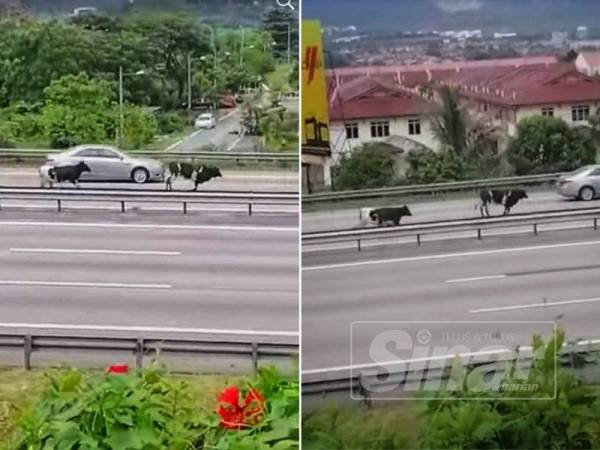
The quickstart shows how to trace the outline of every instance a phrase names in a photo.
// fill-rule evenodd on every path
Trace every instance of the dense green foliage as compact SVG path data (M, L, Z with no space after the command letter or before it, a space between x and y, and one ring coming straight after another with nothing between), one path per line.
M444 182L459 181L465 178L467 165L465 158L453 152L446 152L436 153L433 151L429 150L427 151L409 153L407 160L409 167L406 176L406 182L413 184L423 184Z
M396 175L396 163L394 157L388 152L384 151L376 144L368 144L358 148L349 154L342 154L338 163L334 168L333 173L333 182L336 189L341 190L364 189L382 187L392 184Z
M518 174L539 173L572 170L586 164L595 163L597 145L588 129L582 128L572 128L563 120L559 118L538 116L522 119L518 126L518 136L511 144L508 155Z
M151 142L157 134L166 134L183 131L189 119L168 112L187 108L188 88L188 62L191 66L193 100L217 104L223 95L265 82L268 75L284 62L271 47L273 37L267 28L236 28L203 24L190 14L165 12L159 8L149 9L132 8L130 12L119 16L87 15L60 20L18 16L0 18L0 38L3 44L0 50L0 142L5 148L23 142L46 142L54 147L64 147L83 142L114 143L118 141L125 147L136 148ZM119 86L119 69L123 68L124 119L124 136L119 140L120 113L117 109ZM155 118L149 114L150 107L163 111Z
M271 449L284 450L298 448L298 381L283 377L274 369L263 369L258 379L243 389L258 389L266 400L266 406L258 424L239 430L227 430L219 425L219 418L215 411L216 404L207 406L204 411L198 408L189 385L184 381L173 379L156 370L148 370L138 374L94 376L77 371L69 371L51 379L38 404L23 413L18 423L18 435L15 439L14 449L33 450L109 449L120 450L140 449L149 450L176 449L265 450Z
M469 372L467 377L456 377L459 389L448 392L439 392L439 398L434 400L406 402L393 406L382 406L366 411L341 412L337 407L329 406L309 414L303 420L303 446L309 450L326 449L351 449L360 448L372 450L417 448L426 449L592 449L600 447L600 391L597 387L584 384L570 372L558 365L558 373L554 365L560 362L558 352L564 341L564 335L560 330L554 338L545 344L537 335L533 339L533 349L542 358L536 358L531 370L524 374L512 366L501 381L507 385L538 386L538 389L490 391L481 388L483 380L476 372ZM416 428L419 437L413 436Z

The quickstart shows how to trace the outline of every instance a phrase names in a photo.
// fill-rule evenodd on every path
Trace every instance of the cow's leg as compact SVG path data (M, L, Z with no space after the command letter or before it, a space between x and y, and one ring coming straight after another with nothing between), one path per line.
M489 208L488 204L486 203L485 207L485 211L486 215L488 218L490 217Z
M400 217L395 217L394 216L393 221L394 226L398 226L400 223Z

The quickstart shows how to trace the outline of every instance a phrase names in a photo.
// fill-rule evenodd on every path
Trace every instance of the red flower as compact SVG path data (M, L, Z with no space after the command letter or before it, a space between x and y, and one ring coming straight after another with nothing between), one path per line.
M129 373L129 366L127 365L111 365L106 369L106 373L109 374L125 374Z
M256 425L262 420L262 416L265 406L265 401L260 392L254 389L249 389L242 401L240 397L240 389L236 386L225 388L218 398L218 402L216 411L221 418L220 423L223 428L240 430L244 427Z

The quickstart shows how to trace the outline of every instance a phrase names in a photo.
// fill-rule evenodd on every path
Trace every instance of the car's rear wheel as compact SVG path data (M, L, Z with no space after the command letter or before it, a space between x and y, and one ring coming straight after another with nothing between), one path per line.
M584 201L589 201L595 198L595 192L593 188L589 186L583 186L579 191L579 196L578 194L579 199L583 200Z
M133 169L131 176L132 179L135 183L142 184L146 183L149 179L149 172L144 168L140 168Z

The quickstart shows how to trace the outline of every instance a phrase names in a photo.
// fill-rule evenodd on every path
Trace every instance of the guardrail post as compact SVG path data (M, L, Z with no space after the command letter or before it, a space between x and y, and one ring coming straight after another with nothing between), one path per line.
M362 374L359 378L359 393L364 399L365 404L367 408L371 408L372 404L372 402L369 394L369 390L365 388L365 386L363 382L363 377Z
M248 215L251 216L252 216L252 203L248 203Z
M0 201L0 212L2 209L1 198Z
M258 351L258 345L256 342L252 342L252 356L253 372L255 376L258 375L258 356L259 358Z
M141 370L143 367L144 347L144 339L140 337L137 339L135 351L136 361L136 369Z
M357 241L357 248L358 252L361 252L361 241L359 238Z
M481 235L481 229L477 229L477 239L480 240L481 240L482 236Z
M421 246L421 238L420 234L418 234L416 235L417 239L417 245L420 246Z
M121 200L121 213L125 213L125 201L123 200Z
M597 230L598 229L597 220L599 219L595 218L594 219L594 230ZM1 207L0 205L0 209L1 211Z
M57 199L57 208L58 212L61 212L62 210L61 200L59 199Z
M183 214L186 215L187 213L187 203L185 200L183 203Z
M537 224L534 224L533 227L534 235L537 236L538 234L538 229Z
M33 344L33 340L31 335L25 335L24 338L24 367L27 371L31 370L31 357Z

